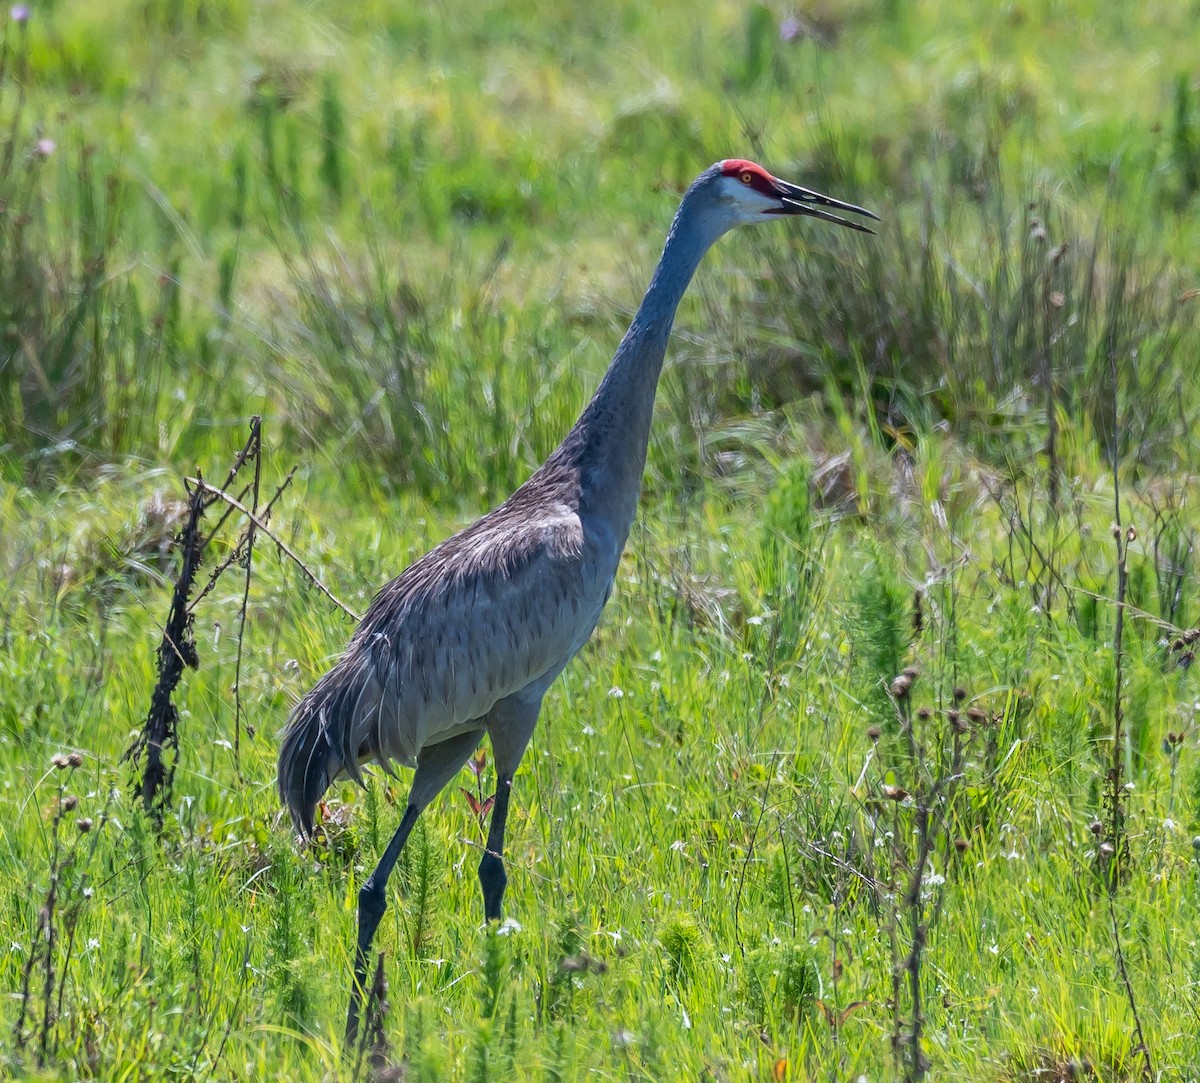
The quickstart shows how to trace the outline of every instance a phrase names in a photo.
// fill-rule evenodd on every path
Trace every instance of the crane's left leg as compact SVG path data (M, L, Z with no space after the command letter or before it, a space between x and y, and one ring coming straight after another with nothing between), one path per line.
M357 1037L361 1003L365 992L370 949L377 928L386 909L386 887L394 865L420 813L462 767L483 736L481 727L424 748L420 752L407 807L401 822L374 871L359 891L358 934L346 1028L346 1047L353 1050Z
M541 695L531 701L520 699L518 694L496 704L487 717L486 723L492 746L497 778L497 785L486 849L479 867L479 876L484 900L485 920L492 921L501 919L501 905L507 881L503 858L505 829L513 777L535 727L541 703Z

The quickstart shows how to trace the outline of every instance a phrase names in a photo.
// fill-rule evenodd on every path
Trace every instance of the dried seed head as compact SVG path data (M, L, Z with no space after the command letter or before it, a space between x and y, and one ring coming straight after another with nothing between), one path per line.
M918 718L923 721L928 721L931 716L931 710L927 707L923 706L917 710L917 714Z
M69 794L64 796L61 803L62 807L66 812L75 809L78 803L77 795Z
M1117 524L1113 524L1111 529L1112 535L1115 539L1119 539L1121 536L1121 528Z
M83 763L83 756L78 752L71 752L67 758L68 764L72 767L80 767Z
M1111 842L1105 841L1100 846L1100 852L1106 856L1110 856L1115 853L1115 848Z
M893 698L898 699L902 699L906 697L912 685L912 679L902 673L893 680L890 687L890 693Z
M966 690L960 686L954 688L952 695L955 703L960 703L966 698L967 694Z
M969 848L970 842L964 837L959 837L954 840L954 847L959 854L963 853Z
M76 824L77 829L81 834L85 834L90 831L93 825L92 819L88 817L81 817Z
M954 732L961 734L967 732L969 728L968 723L963 719L958 711L951 709L948 713L948 718Z
M1090 830L1093 835L1098 836L1104 831L1104 825L1099 819L1091 821Z
M977 706L972 706L967 713L968 718L975 724L981 724L987 721L987 713Z
M68 758L65 754L59 753L53 756L51 761L54 768L61 770L66 768L69 764Z
M896 785L884 784L882 788L885 797L891 800L899 802L904 800L909 796L908 791L902 787Z
M918 668L910 665L902 670L902 675L908 677L911 681L915 681L919 675L920 672Z
M870 725L867 730L867 735L872 742L878 741L881 735L881 727L877 725Z
M1126 535L1126 539L1129 543L1135 541L1137 537L1137 533L1135 527L1131 525L1127 530Z

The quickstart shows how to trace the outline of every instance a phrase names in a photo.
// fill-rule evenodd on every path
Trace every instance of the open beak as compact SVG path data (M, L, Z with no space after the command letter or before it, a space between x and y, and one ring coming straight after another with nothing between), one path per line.
M868 226L839 216L823 208L830 208L863 216L876 221L881 221L877 215L861 207L832 198L773 177L775 190L780 202L779 206L768 209L763 213L787 215L805 215L867 233L875 233Z

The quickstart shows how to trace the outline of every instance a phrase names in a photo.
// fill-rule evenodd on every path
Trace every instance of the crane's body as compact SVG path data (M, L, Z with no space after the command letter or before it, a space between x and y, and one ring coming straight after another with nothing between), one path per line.
M778 180L753 163L730 159L710 167L690 186L673 221L657 270L599 388L562 444L504 504L431 550L380 591L341 658L298 705L288 723L279 760L279 791L301 835L312 835L314 807L333 780L341 773L361 782L361 764L374 760L389 770L393 761L416 769L405 815L375 871L360 891L358 945L347 1032L354 1037L370 942L386 904L385 883L416 818L466 761L486 732L492 744L498 785L489 837L479 871L487 919L498 919L506 878L501 857L511 781L533 731L545 691L592 634L608 599L637 507L657 384L676 308L706 250L729 228L771 215L808 215L870 232L821 208L831 207L875 218L867 211Z

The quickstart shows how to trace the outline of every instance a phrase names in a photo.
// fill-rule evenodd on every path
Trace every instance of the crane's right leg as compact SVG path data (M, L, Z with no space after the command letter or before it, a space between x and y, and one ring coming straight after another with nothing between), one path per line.
M365 990L370 949L377 928L386 909L386 886L397 859L421 812L461 768L482 739L483 728L464 733L421 750L404 816L374 871L359 891L357 944L346 1030L346 1049L352 1050L357 1037L361 1001Z

